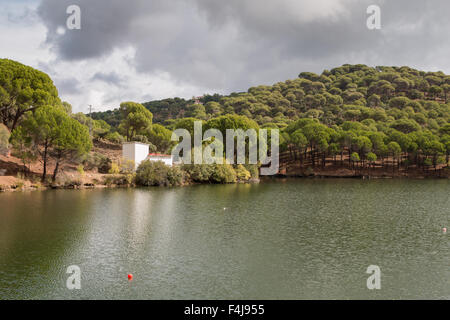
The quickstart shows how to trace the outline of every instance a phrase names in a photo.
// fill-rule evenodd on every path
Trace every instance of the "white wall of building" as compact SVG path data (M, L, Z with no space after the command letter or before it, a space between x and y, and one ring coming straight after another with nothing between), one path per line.
M135 168L137 168L141 162L145 160L148 156L149 152L149 145L147 144L142 143L138 142L125 142L127 143L123 143L122 151L122 155L123 159L127 160L131 160L135 162Z
M171 166L173 165L172 156L168 157L152 156L150 156L149 155L148 160L153 161L161 161L165 163L166 165Z

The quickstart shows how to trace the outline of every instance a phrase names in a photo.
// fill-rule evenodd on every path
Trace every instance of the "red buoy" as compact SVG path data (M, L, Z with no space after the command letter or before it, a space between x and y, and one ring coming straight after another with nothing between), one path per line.
M132 274L128 274L128 280L132 281L131 280L133 279L133 275Z
M447 228L445 227L442 229L444 234L445 233L447 232Z

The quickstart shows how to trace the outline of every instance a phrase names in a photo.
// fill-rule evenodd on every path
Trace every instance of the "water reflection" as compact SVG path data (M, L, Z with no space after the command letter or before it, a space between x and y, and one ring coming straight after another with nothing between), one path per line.
M404 180L379 181L336 180L287 180L280 183L264 183L257 185L204 185L181 188L162 188L39 192L10 194L0 194L0 298L48 298L201 299L213 298L226 299L324 299L349 298L358 299L441 298L450 296L450 251L447 235L442 234L441 227L448 224L450 184L445 180L426 181ZM72 264L79 265L82 271L82 291L67 291L65 269ZM382 291L369 291L366 287L366 267L372 264L380 265L382 272ZM133 273L135 280L131 283L126 280L126 273Z

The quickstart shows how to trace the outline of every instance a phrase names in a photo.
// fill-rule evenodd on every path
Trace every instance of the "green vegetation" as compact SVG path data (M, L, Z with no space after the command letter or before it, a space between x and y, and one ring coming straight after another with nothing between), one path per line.
M250 88L247 92L233 93L227 96L215 95L206 95L197 99L188 100L177 98L150 102L142 104L153 114L155 122L163 124L169 129L185 128L192 132L194 120L204 120L204 130L214 127L222 131L226 128L279 128L281 132L281 150L290 153L290 161L295 161L305 168L323 167L331 161L336 166L350 165L380 167L391 165L397 169L403 169L436 167L441 164L449 164L450 77L441 72L425 72L406 67L379 67L373 68L363 65L345 65L317 74L302 71L297 79L277 83L271 86L259 86ZM95 117L113 122L116 111L97 113ZM360 160L352 161L352 153L357 153ZM156 140L147 133L150 142Z
M182 169L188 173L188 175L193 182L202 183L233 183L237 181L237 175L233 167L229 164L226 163L222 164L203 164L201 165L197 164L193 164L183 165Z
M220 183L218 184L234 183L238 181L247 181L252 177L250 172L242 165L233 166L224 162L223 164L206 164L198 165L192 164L188 165L184 165L180 167L176 166L171 167L166 165L161 161L144 161L139 166L136 172L136 176L135 181L137 185L144 186L177 186L192 182L197 183Z
M417 170L436 171L449 164L450 146L450 77L441 72L425 72L406 67L370 67L363 65L345 65L317 74L302 71L297 79L250 88L247 92L232 93L226 96L216 94L190 99L173 98L143 103L123 102L118 109L93 113L92 118L81 113L72 114L71 104L61 101L51 79L42 72L7 59L0 59L0 118L0 151L12 146L13 155L20 157L25 168L39 157L43 165L42 181L46 176L48 160L52 160L56 167L52 177L54 181L61 163L68 160L80 164L87 170L98 168L99 172L126 173L128 182L130 173L128 169L119 166L106 157L89 153L93 142L120 143L124 141L138 141L149 143L151 152L169 153L174 145L171 139L173 129L184 128L193 133L194 121L202 121L204 131L214 127L225 135L225 129L280 129L281 166L294 164L308 175L319 169L331 166L372 171L388 169L394 172ZM140 169L139 183L143 185L177 185L188 181L214 183L228 183L258 177L258 165L231 166L227 164L213 165L185 165L177 172L150 163ZM204 142L204 147L215 141Z
M0 154L7 153L7 152L9 148L9 143L10 133L6 126L5 126L2 124L0 124Z
M56 162L52 178L55 181L60 166L63 161L86 154L91 149L92 145L89 135L88 128L69 116L62 107L45 106L38 109L33 113L28 115L12 133L11 140L25 148L30 153L39 155L43 164L43 168L42 181L44 182L46 178L48 160L51 158Z
M146 130L150 129L152 122L153 115L145 107L138 103L132 102L125 102L120 104L120 111L122 119L119 126L119 131L126 137L127 141L132 141L133 138L138 135L144 135Z
M94 120L91 118L80 112L80 113L73 114L72 117L82 124L88 127L91 135L94 139L98 140L103 138L109 140L107 136L113 134L111 133L110 132L111 128L109 124L102 120ZM118 141L121 138L117 138ZM113 132L117 134L119 133L115 132Z
M19 121L26 113L36 110L40 107L46 105L56 105L61 106L62 104L58 96L57 90L49 76L42 72L14 61L6 59L0 59L0 116L1 120L11 131L15 129Z
M182 185L185 180L185 174L180 168L176 167L170 167L166 165L161 161L145 161L140 164L136 172L136 184L143 186L175 186Z
M83 165L83 167L87 170L94 170L96 167L99 173L104 173L104 174L108 173L112 166L112 160L107 157L97 152L92 152L87 154L83 157L81 161Z

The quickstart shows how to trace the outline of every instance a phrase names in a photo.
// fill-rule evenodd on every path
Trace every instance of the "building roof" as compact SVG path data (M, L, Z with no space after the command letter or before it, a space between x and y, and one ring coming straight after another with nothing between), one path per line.
M139 144L147 146L148 146L150 145L145 143L134 141L130 141L132 142L124 142L122 143L123 145L128 144Z

